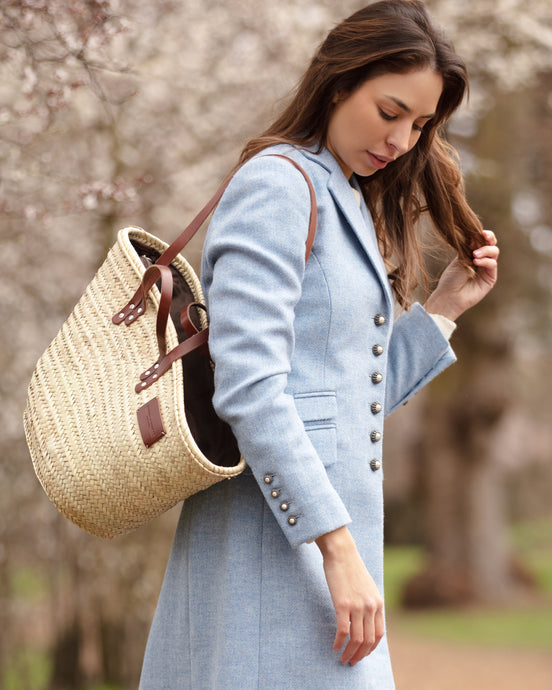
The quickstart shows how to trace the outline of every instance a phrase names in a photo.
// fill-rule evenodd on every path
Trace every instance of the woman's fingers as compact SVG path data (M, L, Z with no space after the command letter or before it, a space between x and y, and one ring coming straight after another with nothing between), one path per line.
M346 609L338 613L337 626L337 632L334 644L334 651L340 650L347 640L345 648L341 654L340 661L344 664L349 663L353 665L372 652L376 647L385 633L382 598L378 597L365 601L364 606L359 606L353 611Z
M362 615L354 614L351 618L349 640L340 658L341 663L345 664L351 661L364 645L365 638L364 621Z
M497 266L497 262L496 258L487 258L483 257L474 259L474 264L479 268L494 270Z
M497 244L497 240L496 236L494 232L489 230L484 230L483 233L488 245L495 245Z
M345 641L349 638L340 658L341 663L354 665L374 650L383 636L385 631L383 611L383 601L379 598L371 600L362 608L348 615L345 625L345 616L337 622L337 633L333 649L337 651L342 648Z
M383 612L383 602L379 599L374 605L374 613L366 617L364 621L363 638L362 644L358 646L357 650L349 660L350 665L354 665L367 656L376 648L385 633L384 617Z
M500 251L497 245L486 245L478 249L473 252L474 260L476 263L480 260L487 259L491 259L495 261L498 259Z
M381 601L381 605L378 609L376 613L375 620L375 642L369 652L373 651L385 634L385 625L384 614L383 601Z
M496 281L498 270L498 259L500 251L496 243L496 236L490 231L485 231L485 236L489 243L479 248L473 252L473 264L477 267L479 279L481 283L492 287Z
M480 247L473 252L473 263L479 268L490 269L492 272L497 268L497 262L500 252L499 248L497 245L497 239L495 233L486 229L483 233L487 244Z
M337 652L341 649L345 643L350 632L350 614L348 609L344 608L336 611L337 618L336 625L336 635L333 647L334 651Z

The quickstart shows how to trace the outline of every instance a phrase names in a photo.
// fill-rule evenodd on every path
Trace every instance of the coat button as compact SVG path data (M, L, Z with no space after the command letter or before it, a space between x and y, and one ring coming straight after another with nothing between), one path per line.
M264 483L268 485L269 485L272 483L273 479L274 478L270 475L268 474L264 476Z
M293 516L290 516L287 521L290 526L292 526L296 525L297 521L297 518Z
M374 472L380 469L381 465L381 462L377 459L372 459L370 463L370 467L373 472Z
M381 326L385 324L386 320L385 316L383 314L379 313L374 317L374 322L377 327Z
M370 408L373 415L379 414L382 410L382 406L381 403L377 402L373 402Z
M382 355L384 350L382 345L378 344L376 344L372 347L372 351L375 356L380 356Z
M381 440L381 433L378 431L377 430L373 430L370 435L370 438L373 443L375 443Z
M286 511L289 509L289 504L286 502L282 502L280 505L280 509L285 512Z
M382 382L383 380L383 375L379 372L373 372L371 376L371 379L374 384L378 384Z
M274 498L278 498L280 494L280 490L278 489L273 489L271 492L271 496Z

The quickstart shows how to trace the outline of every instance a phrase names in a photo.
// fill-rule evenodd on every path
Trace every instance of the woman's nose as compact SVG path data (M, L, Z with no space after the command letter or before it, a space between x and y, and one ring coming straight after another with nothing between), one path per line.
M388 145L393 149L393 155L397 157L405 153L409 150L410 146L412 130L408 123L401 123L394 127L389 134L387 141Z

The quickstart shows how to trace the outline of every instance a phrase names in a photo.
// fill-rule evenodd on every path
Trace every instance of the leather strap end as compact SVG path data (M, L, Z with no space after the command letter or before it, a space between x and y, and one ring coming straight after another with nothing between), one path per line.
M112 317L112 324L118 325L123 322L128 326L131 324L144 313L143 303L142 300L137 299L133 299Z

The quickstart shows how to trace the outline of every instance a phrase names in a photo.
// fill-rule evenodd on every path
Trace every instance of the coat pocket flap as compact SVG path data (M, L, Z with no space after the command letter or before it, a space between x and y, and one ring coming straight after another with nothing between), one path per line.
M304 393L295 395L294 399L297 411L300 417L304 423L315 422L325 422L329 424L335 425L337 414L337 405L335 392L330 391L326 392Z

